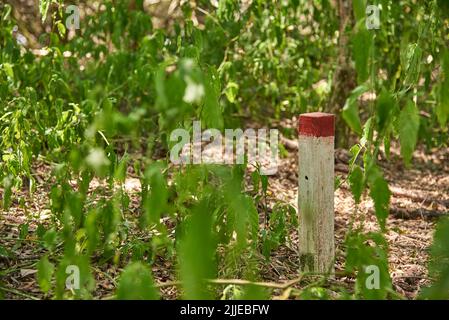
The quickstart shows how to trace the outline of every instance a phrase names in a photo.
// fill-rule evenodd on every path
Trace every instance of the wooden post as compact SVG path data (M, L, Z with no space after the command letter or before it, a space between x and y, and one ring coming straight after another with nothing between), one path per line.
M317 112L301 114L298 122L299 142L298 149L299 153L298 200L299 224L299 245L300 271L305 272L333 273L335 252L334 241L334 135L335 117L331 114Z

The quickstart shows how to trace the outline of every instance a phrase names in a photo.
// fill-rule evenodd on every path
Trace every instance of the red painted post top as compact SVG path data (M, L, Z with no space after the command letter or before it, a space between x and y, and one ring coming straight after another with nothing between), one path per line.
M318 112L314 112L312 113L304 113L299 116L298 125L298 131L299 135L302 135L318 137L325 137L334 136L335 117L333 114Z

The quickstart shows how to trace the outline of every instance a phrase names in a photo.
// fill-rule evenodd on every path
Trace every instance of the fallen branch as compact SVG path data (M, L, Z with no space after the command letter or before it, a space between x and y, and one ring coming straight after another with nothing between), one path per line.
M437 203L449 208L449 200L443 200L432 198L426 197L428 196L423 196L415 194L412 194L402 190L402 189L392 186L391 185L390 189L393 195L397 197L400 197L407 198L421 202L425 204Z
M40 300L39 298L29 295L18 290L1 286L0 285L0 290L6 292L7 292L20 296L33 300Z
M285 289L290 287L300 282L303 278L303 276L298 277L298 278L288 281L284 283L266 282L253 282L248 280L236 279L210 279L205 281L212 284L223 285L238 285L243 286L252 285L262 287L277 289ZM159 283L154 286L157 288L167 287L174 286L178 286L183 283L179 281L166 281L168 282Z
M281 135L280 138L281 143L283 144L286 149L293 151L297 151L298 149L298 142L294 140L289 139Z
M300 277L284 283L266 282L254 282L246 280L236 279L218 279L208 280L209 283L217 284L232 285L251 285L269 288L278 289L286 289L292 286L301 281L303 277L301 275Z
M406 219L427 218L437 218L445 216L449 216L447 212L442 212L433 210L421 209L414 210L410 210L403 208L391 208L390 211L391 215L396 218Z

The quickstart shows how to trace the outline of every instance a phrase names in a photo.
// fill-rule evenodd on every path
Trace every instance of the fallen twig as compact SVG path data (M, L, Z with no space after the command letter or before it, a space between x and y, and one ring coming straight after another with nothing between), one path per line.
M18 290L12 288L8 288L6 287L0 286L0 290L21 296L32 300L40 300L39 298L29 295Z
M442 212L434 210L421 209L415 210L411 210L403 208L399 208L395 207L396 208L391 208L390 211L391 215L397 218L406 219L414 219L422 217L429 218L436 218L445 216L449 216L447 212Z
M253 282L248 280L236 279L210 279L205 281L212 284L233 285L240 285L244 286L247 285L251 285L270 288L277 289L285 289L294 285L302 280L303 276L298 277L298 278L288 281L284 283L266 282ZM159 283L154 286L158 288L173 286L178 286L183 283L179 281L166 281L168 282Z

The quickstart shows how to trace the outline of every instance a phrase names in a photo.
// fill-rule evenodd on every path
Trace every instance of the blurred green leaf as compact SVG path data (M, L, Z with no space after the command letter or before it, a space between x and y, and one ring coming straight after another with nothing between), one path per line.
M384 178L381 171L371 160L365 174L370 191L370 195L374 202L375 212L378 221L382 229L386 228L385 227L386 220L388 216L391 193L389 189L387 181Z
M437 224L432 245L430 250L429 275L435 279L430 286L423 289L419 297L422 299L436 299L445 300L449 299L449 218L444 218Z
M66 33L66 28L64 24L60 21L59 20L56 24L58 29L59 35L62 37L64 37Z
M405 73L404 82L406 86L414 85L418 82L420 73L422 56L422 50L417 43L413 43L408 45L406 49L403 53L403 59L402 66Z
M205 84L205 95L204 106L202 112L206 125L210 128L223 129L223 118L221 109L219 101L220 91L221 93L219 77L215 70L210 69L206 75Z
M151 271L147 266L140 262L133 262L125 268L120 276L119 282L116 295L118 300L159 300L159 294L154 285L153 277Z
M438 103L436 107L436 114L441 127L444 128L446 127L446 124L449 118L449 50L445 50L442 56L442 69L444 77L439 86L439 99Z
M372 48L372 33L364 28L360 28L352 38L353 46L353 53L357 74L358 83L361 84L367 80L369 76L369 66L370 68L369 59Z
M417 143L420 120L419 111L414 102L408 101L406 105L401 112L399 118L399 136L401 148L401 154L404 158L404 162L408 165L411 161L413 152Z
M361 298L378 300L387 298L392 289L392 285L388 265L388 246L386 241L381 233L372 233L363 234L357 231L352 231L347 236L345 240L345 244L347 248L345 268L347 272L357 272L356 287L356 297Z
M144 185L146 186L142 192L144 211L143 221L145 225L152 223L153 224L158 224L162 213L167 208L168 193L166 181L162 173L164 169L165 165L159 162L155 162L148 167L145 172Z
M179 260L179 269L180 275L183 285L183 297L186 299L208 299L212 298L211 293L206 284L205 280L216 278L216 272L215 255L216 245L212 231L212 215L206 200L202 200L192 211L192 214L184 223L185 232L183 237L180 241L178 250Z
M391 115L397 108L396 101L389 91L383 90L378 98L376 105L376 112L377 128L379 133L384 133L388 124L391 120Z
M359 166L355 166L349 176L349 180L352 193L356 202L357 203L361 202L360 201L361 196L363 192L364 186L364 175L362 170Z
M358 134L362 134L362 128L360 119L359 114L359 109L357 99L364 93L368 91L369 87L363 86L359 86L351 92L351 94L346 101L345 105L342 111L342 116L351 129Z
M229 101L229 102L234 103L235 103L239 87L237 83L233 82L229 82L226 87L225 90L225 94Z
M9 63L4 63L1 65L3 70L5 71L6 75L12 79L14 79L14 76L13 65Z
M52 1L53 0L40 0L39 5L39 11L42 17L42 21L43 23L46 19L49 7Z
M366 9L367 3L366 5L366 0L353 0L352 2L354 15L356 19L357 22L365 18L366 13Z
M47 256L45 256L41 258L37 264L37 280L42 292L47 293L51 288L51 282L53 274L55 269L53 264L49 262Z

